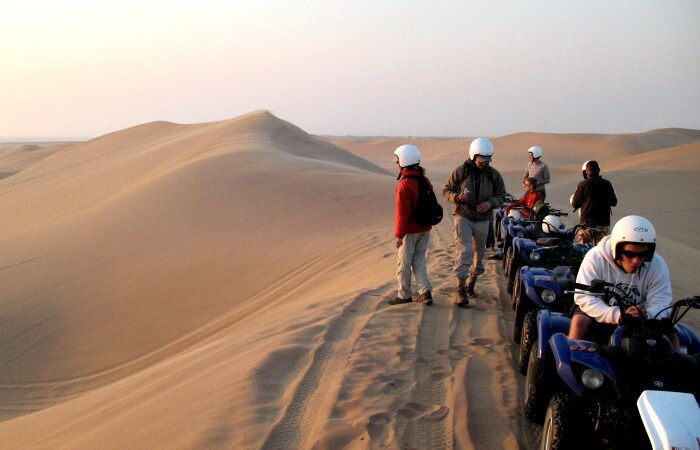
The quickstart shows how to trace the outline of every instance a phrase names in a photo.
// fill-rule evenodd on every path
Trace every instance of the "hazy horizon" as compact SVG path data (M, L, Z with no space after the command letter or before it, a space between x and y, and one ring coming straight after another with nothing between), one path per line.
M606 1L587 3L544 1L533 3L448 0L437 6L415 1L361 4L332 1L320 5L306 0L287 5L265 0L254 4L205 2L95 3L76 1L66 3L38 2L5 6L0 34L0 55L5 63L0 73L0 139L59 140L89 138L148 122L202 123L233 118L263 108L313 134L340 136L500 136L521 132L625 134L670 127L700 129L700 30L700 3L696 1L658 2Z

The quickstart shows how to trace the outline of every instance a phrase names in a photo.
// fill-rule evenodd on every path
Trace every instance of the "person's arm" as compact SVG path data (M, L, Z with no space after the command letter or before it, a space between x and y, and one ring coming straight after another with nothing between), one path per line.
M550 183L551 176L550 173L549 169L547 165L543 163L542 174L543 181L538 185L543 186L549 183Z
M456 204L460 202L460 196L461 194L460 189L462 169L462 165L452 172L445 185L443 189L443 195L450 203Z
M580 182L578 185L576 190L571 200L571 204L574 209L575 210L581 207L582 206L583 198L583 189L585 182Z
M417 180L403 178L398 184L395 195L395 219L394 236L398 239L402 239L407 233L408 227L417 199Z
M672 291L669 270L664 260L659 255L655 255L650 263L646 263L650 267L639 270L648 270L647 276L646 297L644 305L648 318L653 318L661 311L672 304ZM660 319L668 317L671 311L668 309L657 318Z
M574 301L580 308L583 312L593 318L598 322L605 323L617 324L620 316L620 309L616 306L609 306L601 297L585 294L574 294ZM588 252L584 258L576 278L576 283L580 284L589 285L595 279L606 279L606 272L603 265L607 264L603 259L602 255L599 255L595 249Z
M609 200L610 206L616 206L618 201L613 187L611 183L608 183L610 190L610 195Z
M498 172L494 170L495 174L493 181L493 195L487 202L491 204L491 208L497 208L502 205L505 201L506 197L506 191L504 181L502 177Z

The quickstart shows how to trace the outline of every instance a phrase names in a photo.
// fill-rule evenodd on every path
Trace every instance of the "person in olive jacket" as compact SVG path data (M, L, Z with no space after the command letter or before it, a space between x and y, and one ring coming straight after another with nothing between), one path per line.
M483 260L486 248L486 243L492 210L505 202L506 191L503 179L500 173L490 165L494 151L492 143L487 138L478 138L471 142L469 149L469 159L453 171L443 190L444 197L453 204L454 226L456 249L455 265L452 272L457 279L457 291L454 304L461 307L467 306L470 300L478 297L474 289L478 276L484 272Z

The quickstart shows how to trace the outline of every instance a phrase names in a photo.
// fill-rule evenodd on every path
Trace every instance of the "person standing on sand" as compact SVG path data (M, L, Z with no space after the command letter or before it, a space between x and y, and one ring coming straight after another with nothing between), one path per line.
M429 306L433 303L431 291L433 287L428 277L426 261L425 257L429 241L431 226L427 225L419 225L413 218L413 213L418 201L419 190L418 181L414 177L422 177L432 190L432 185L425 175L425 170L420 165L420 151L416 146L408 144L399 146L394 152L395 161L399 171L398 182L395 194L395 222L394 227L395 245L398 250L398 268L397 272L398 288L397 297L387 301L391 305L402 304L412 302L411 280L412 272L415 276L419 294L417 301Z
M453 171L443 190L443 196L453 204L455 242L456 246L456 255L453 273L457 279L457 291L454 302L457 306L466 307L470 300L478 297L474 289L478 276L484 272L483 260L492 210L505 202L506 191L503 179L500 173L490 165L494 151L492 143L487 138L478 138L471 142L469 149L469 159Z
M580 243L598 243L603 237L609 233L610 226L611 208L617 205L617 198L612 184L600 175L600 168L597 161L591 160L586 163L586 178L578 184L576 191L571 199L571 204L574 209L580 208L580 224L594 229L580 229L575 240Z
M539 146L533 146L528 149L528 155L529 161L526 166L523 179L530 177L536 178L537 182L535 188L540 194L544 202L546 196L545 185L550 182L550 172L548 166L541 159L543 152Z

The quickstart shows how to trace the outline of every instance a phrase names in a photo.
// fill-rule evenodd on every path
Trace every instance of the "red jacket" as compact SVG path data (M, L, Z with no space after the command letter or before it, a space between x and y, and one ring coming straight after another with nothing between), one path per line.
M543 201L541 194L537 190L533 190L528 192L520 199L513 202L509 206L508 205L504 211L506 215L512 209L517 206L524 206L533 209L537 201ZM524 210L520 210L524 217L529 218L530 216L530 211Z
M395 194L395 218L394 235L398 238L402 238L408 233L417 233L431 230L431 226L423 226L416 223L411 217L418 200L418 181L411 178L405 178L405 176L422 176L419 170L405 168L401 170L401 178L398 183ZM425 179L432 189L433 186L426 176Z

